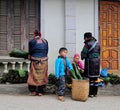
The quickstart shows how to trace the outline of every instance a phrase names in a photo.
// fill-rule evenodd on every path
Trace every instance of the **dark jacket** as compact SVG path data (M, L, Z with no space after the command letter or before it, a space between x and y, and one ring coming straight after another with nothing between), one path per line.
M91 77L89 78L93 77L91 78L98 77L99 77L100 71L99 73L100 69L100 45L93 36L90 40L84 42L85 44L81 53L81 58L82 60L85 59L85 68L84 73L85 77ZM94 42L97 42L94 48L90 51L89 51L91 47L96 43Z

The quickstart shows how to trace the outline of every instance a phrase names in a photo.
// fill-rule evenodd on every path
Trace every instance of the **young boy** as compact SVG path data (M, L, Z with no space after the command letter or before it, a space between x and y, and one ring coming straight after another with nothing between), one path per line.
M59 49L59 55L57 59L56 58L55 68L55 72L56 78L57 78L59 82L58 91L58 100L63 101L64 101L65 86L65 79L67 68L69 70L73 70L72 64L71 63L67 57L66 56L68 51L67 50L65 47L63 47Z

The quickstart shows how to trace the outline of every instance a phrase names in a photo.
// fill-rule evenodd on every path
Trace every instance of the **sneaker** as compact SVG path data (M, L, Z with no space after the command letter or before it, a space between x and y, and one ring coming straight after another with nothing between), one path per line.
M93 95L89 95L89 97L93 98L95 96Z
M65 101L64 97L62 96L58 96L58 100L59 100L63 102Z

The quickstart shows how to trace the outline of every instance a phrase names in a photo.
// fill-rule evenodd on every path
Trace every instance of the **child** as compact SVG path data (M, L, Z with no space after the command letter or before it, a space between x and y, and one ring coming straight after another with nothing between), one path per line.
M82 71L83 74L84 71L84 64L83 64L81 60L80 62L80 55L77 53L76 53L73 58L73 63L75 63L77 65L78 69Z
M55 68L55 72L56 78L57 78L59 82L58 87L58 100L63 101L64 101L65 86L65 79L67 68L69 70L73 70L72 64L71 64L69 60L66 56L68 51L67 50L65 47L63 47L59 49L59 55L57 59L56 58Z

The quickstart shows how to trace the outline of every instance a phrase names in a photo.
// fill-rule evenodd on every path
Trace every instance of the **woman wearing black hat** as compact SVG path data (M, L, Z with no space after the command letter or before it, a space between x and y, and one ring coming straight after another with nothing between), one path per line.
M84 40L85 40L84 42L85 44L81 53L81 58L82 60L85 59L85 63L84 76L85 77L89 78L90 82L90 85L89 96L92 97L97 95L98 88L95 84L95 83L97 80L100 74L100 46L96 39L92 36L92 33L88 32L87 31L84 35Z

